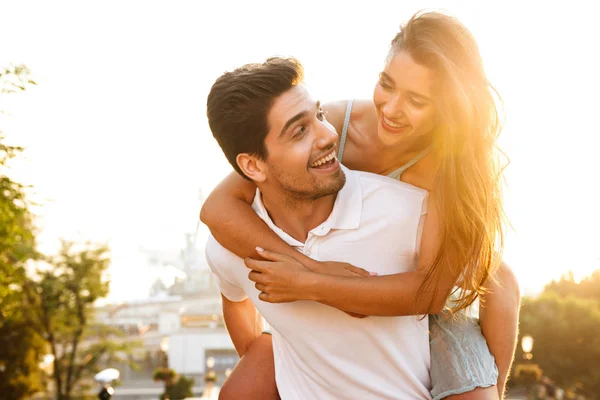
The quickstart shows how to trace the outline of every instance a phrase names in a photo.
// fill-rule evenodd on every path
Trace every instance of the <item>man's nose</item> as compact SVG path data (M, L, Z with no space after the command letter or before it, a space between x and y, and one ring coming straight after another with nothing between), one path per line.
M324 148L333 147L337 143L338 139L338 135L333 126L324 120L323 122L318 125L317 130L317 135L316 144L318 148Z

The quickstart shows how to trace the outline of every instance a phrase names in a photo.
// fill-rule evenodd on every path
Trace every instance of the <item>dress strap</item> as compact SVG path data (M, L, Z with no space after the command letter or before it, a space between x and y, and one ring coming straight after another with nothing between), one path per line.
M351 114L353 103L354 100L349 100L347 104L345 115L344 123L342 132L338 151L337 156L338 161L342 163L343 154L344 152L347 135Z
M400 179L401 176L406 170L419 161L430 151L432 146L430 146L424 150L407 163L399 168L388 174L388 177L390 177L394 179Z

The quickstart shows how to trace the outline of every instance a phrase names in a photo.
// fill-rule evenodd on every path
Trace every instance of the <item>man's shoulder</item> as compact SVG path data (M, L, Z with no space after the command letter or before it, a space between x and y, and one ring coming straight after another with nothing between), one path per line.
M392 195L405 198L407 199L420 201L428 195L428 191L426 190L389 177L362 171L356 171L352 170L351 173L356 176L357 179L363 192L363 196L375 194L379 196Z
M234 266L240 263L244 263L242 259L221 245L213 236L209 234L206 244L205 249L205 253L206 259L210 267L220 269Z

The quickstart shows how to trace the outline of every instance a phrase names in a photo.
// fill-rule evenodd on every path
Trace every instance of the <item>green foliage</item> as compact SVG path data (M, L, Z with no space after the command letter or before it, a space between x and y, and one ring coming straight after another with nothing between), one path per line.
M42 378L39 366L40 358L44 344L40 337L25 320L14 318L3 320L0 329L0 388L1 398L7 400L23 399L40 390Z
M167 385L167 391L160 396L160 400L166 400L164 399L175 400L181 400L193 396L192 388L194 384L194 378L187 378L183 376L179 375L177 379Z
M591 277L579 283L574 282L572 277L565 277L560 281L549 284L539 298L523 298L520 321L520 330L523 335L531 335L534 339L533 358L532 362L540 366L545 375L564 388L579 386L586 392L592 394L600 393L600 369L596 366L600 356L600 302L596 299L599 295L600 274L597 270ZM518 348L517 359L522 359L522 352Z
M0 93L12 93L18 91L22 91L26 90L27 85L36 85L36 83L30 76L30 70L24 65L17 65L4 68L0 68Z
M3 135L0 130L0 391L3 399L21 399L27 397L39 389L41 378L39 365L44 343L30 324L30 316L23 303L23 288L27 279L25 267L28 262L37 258L35 247L35 232L32 215L27 197L27 187L9 178L9 162L21 152L22 148L5 144ZM24 90L29 80L29 71L23 66L0 69L0 93L7 93L17 90Z
M215 383L218 381L218 377L214 370L210 370L206 373L205 378L205 382L208 383Z
M71 242L63 241L59 254L54 257L46 257L46 268L37 270L38 279L29 282L25 291L29 306L33 310L36 329L43 334L54 356L53 377L59 399L68 399L79 381L90 377L108 362L128 362L133 365L127 357L137 344L127 342L117 330L108 327L91 325L94 302L108 294L109 284L103 277L110 263L109 251L108 247L88 244L78 246Z
M512 384L517 385L531 385L535 383L540 381L542 377L542 369L536 364L518 364L515 368L511 382Z
M570 272L558 281L553 281L545 287L545 292L551 292L563 297L571 296L585 299L594 300L600 302L600 270L596 270L589 276L583 279L579 282L575 282L572 272Z
M169 383L175 379L177 375L175 371L172 369L162 367L164 368L158 368L154 371L153 376L153 380L156 381L161 381Z

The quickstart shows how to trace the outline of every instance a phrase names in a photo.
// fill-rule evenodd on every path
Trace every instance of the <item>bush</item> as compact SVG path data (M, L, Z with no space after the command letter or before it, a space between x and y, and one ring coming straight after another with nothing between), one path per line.
M167 384L167 390L166 392L167 396L164 394L161 395L160 400L164 400L167 398L170 400L181 400L193 396L192 388L195 382L193 378L187 378L180 375L174 382Z
M153 379L156 383L156 381L161 381L166 382L168 383L173 381L177 375L175 371L171 369L167 368L159 368L154 371L153 375Z

